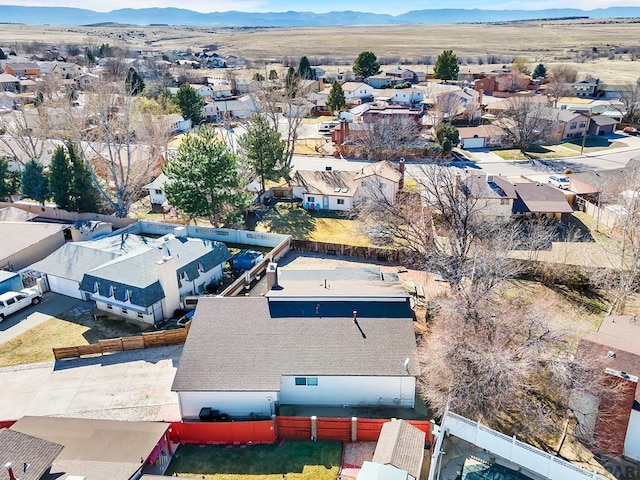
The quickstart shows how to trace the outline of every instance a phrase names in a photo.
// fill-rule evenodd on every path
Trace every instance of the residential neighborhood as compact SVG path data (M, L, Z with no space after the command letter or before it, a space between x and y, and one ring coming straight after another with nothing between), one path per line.
M639 83L615 85L566 63L520 57L470 67L454 47L418 64L356 50L348 66L301 55L263 64L217 46L134 49L120 43L28 44L0 37L0 460L3 479L161 480L175 477L214 480L316 479L320 480L633 479L640 473L640 101Z

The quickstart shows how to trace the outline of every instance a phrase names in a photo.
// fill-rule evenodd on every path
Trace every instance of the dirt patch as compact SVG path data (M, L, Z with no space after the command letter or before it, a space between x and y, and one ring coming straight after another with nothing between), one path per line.
M83 335L88 343L95 343L99 340L103 339L123 337L139 335L141 332L153 330L151 326L122 318L93 308L89 303L75 308L71 310L58 315L57 318L77 325L87 327ZM74 345L71 343L64 345L56 345L60 347Z

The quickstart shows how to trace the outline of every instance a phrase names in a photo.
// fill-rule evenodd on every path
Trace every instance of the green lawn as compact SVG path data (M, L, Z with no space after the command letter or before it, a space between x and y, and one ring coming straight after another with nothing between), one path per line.
M336 480L341 460L342 444L338 442L285 441L283 445L255 445L244 448L237 446L230 448L220 446L180 445L165 475L176 475L209 480L281 480L285 477L289 480Z
M320 211L310 212L295 204L279 203L268 211L256 227L256 231L271 232L291 235L295 239L334 243L359 246L369 246L371 242L359 231L357 221L345 218L336 212L326 211Z
M617 141L611 141L606 138L597 136L588 136L585 140L585 145L584 152L586 153L599 151L618 148L625 147L625 143ZM575 151L580 152L582 148L582 138L576 138L576 139L562 144L561 146Z

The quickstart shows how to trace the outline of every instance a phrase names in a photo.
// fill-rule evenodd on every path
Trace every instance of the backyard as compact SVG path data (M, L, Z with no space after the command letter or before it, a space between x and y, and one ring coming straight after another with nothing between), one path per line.
M360 232L357 221L346 218L346 215L330 211L321 211L309 212L296 204L278 203L265 213L256 226L256 231L269 232L291 235L294 239L318 241L359 246L371 246L369 239Z
M165 474L212 480L281 480L285 478L289 480L335 480L340 466L342 451L342 444L338 442L283 441L274 445L228 446L180 445Z

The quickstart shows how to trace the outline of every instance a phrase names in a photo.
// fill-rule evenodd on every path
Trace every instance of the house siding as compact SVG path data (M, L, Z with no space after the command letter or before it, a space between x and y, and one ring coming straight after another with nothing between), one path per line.
M280 399L280 404L336 406L369 406L383 405L413 408L415 400L415 378L408 375L393 377L340 376L320 376L306 375L318 379L318 386L295 386L295 378L304 376L302 375L283 376L281 380Z
M206 272L200 272L199 277L191 281L187 278L179 280L182 285L179 290L181 297L193 295L197 295L204 292L207 285L213 282L218 284L222 279L223 274L222 264L217 266Z
M198 419L201 408L208 407L215 409L232 417L248 417L254 414L258 416L267 417L275 414L275 403L278 402L278 392L178 392L178 395L182 418L186 420Z
M160 301L148 308L134 305L117 301L112 302L99 299L91 295L91 299L95 301L97 309L108 313L114 315L150 324L153 324L164 319L161 303ZM126 314L121 310L126 309ZM110 304L111 308L107 308ZM141 318L138 314L142 314Z

